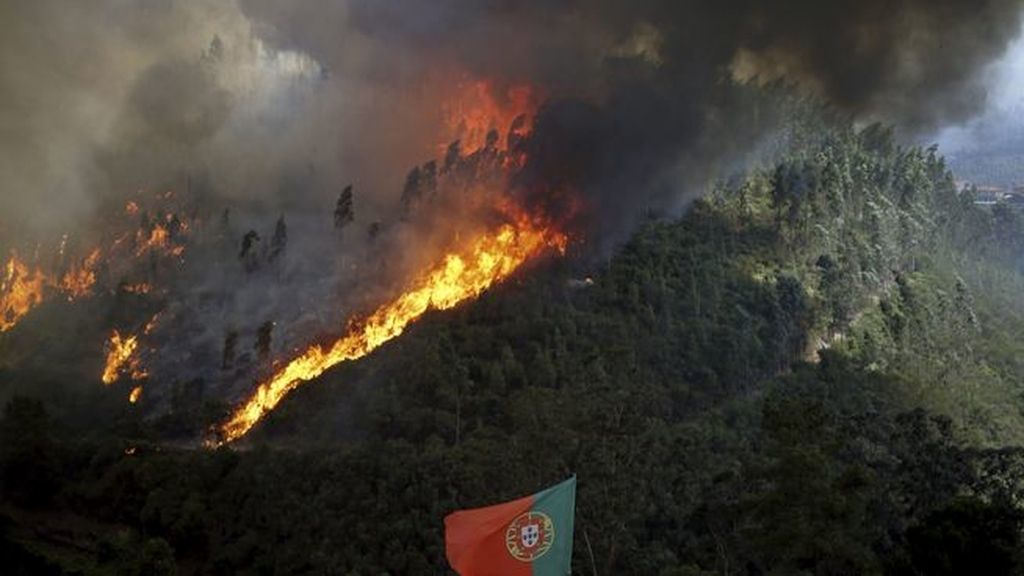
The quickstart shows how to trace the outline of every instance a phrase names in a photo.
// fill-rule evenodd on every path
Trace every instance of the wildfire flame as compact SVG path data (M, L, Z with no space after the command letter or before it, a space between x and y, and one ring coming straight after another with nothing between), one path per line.
M442 154L449 141L460 140L463 151L472 152L483 148L486 144L488 131L495 130L503 137L519 119L520 125L514 127L516 134L523 134L530 131L530 119L537 106L538 99L534 89L529 86L514 86L502 91L497 88L490 82L483 80L461 83L458 96L445 103L442 108L448 139L441 147ZM505 143L499 138L497 149L504 150Z
M123 336L115 329L108 341L108 352L102 378L103 383L109 385L116 381L121 374L126 371L134 372L137 368L137 361L134 356L138 346L138 336L130 335Z
M138 295L149 294L152 290L152 285L146 282L139 282L141 283L129 284L123 284L121 288L124 292Z
M14 327L20 318L42 302L47 281L47 277L40 268L31 269L16 254L12 253L4 268L3 278L0 282L0 332L6 331Z
M96 280L95 272L94 270L100 259L101 253L100 249L96 248L84 259L80 265L73 266L61 279L59 287L66 294L69 301L89 294Z
M143 391L143 387L141 386L135 386L131 391L128 399L130 404L135 404L140 398Z
M259 385L254 394L219 428L220 438L207 443L211 448L236 440L244 435L287 394L304 382L315 378L328 369L342 362L361 358L388 341L400 335L408 325L430 309L450 309L466 299L476 297L492 285L506 278L527 260L549 247L564 251L567 240L564 234L550 230L521 216L489 233L479 236L463 249L448 254L434 267L422 275L408 290L361 321L351 323L347 334L328 346L314 345L281 368L268 380Z
M158 326L158 322L163 312L158 312L148 321L143 330L143 334L147 335L151 334L156 327Z
M167 229L161 224L156 224L148 234L141 230L137 232L137 241L136 256L140 256L147 251L161 251L169 246L169 240L170 236Z
M179 258L185 253L187 236L191 226L189 220L174 213L164 213L149 227L124 232L112 242L92 249L85 258L73 263L64 271L38 266L38 256L35 264L26 263L13 251L0 272L0 333L10 330L30 311L51 297L60 294L70 301L91 295L97 282L97 269L101 263L107 265L114 264L115 270L122 270L147 253L162 258ZM126 293L147 294L153 290L153 285L145 281L121 286ZM68 253L68 235L64 234L56 249L62 263ZM127 203L125 210L128 215L137 215L141 210L136 202ZM124 248L125 241L134 239L133 247Z

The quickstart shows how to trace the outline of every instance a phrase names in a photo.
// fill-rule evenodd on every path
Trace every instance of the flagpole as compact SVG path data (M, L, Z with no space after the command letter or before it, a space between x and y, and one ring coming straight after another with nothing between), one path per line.
M597 576L596 563L589 537L586 528L584 528L583 533L592 569L592 575Z

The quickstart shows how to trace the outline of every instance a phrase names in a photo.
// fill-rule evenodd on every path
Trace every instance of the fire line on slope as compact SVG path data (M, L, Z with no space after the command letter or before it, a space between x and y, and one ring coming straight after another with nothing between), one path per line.
M527 260L551 248L564 252L567 242L565 235L520 216L490 232L477 237L464 248L450 253L416 280L409 289L362 320L352 323L344 336L328 345L313 345L274 373L270 379L260 384L250 398L238 408L229 419L216 429L216 437L207 441L207 446L216 447L243 437L264 416L276 407L285 396L304 382L316 378L328 369L340 363L360 358L403 333L407 326L430 309L447 310L468 299L476 297L494 284L506 278Z

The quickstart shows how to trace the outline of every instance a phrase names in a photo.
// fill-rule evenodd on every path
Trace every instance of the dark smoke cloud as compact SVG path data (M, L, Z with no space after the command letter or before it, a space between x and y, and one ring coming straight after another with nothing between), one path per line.
M436 157L446 142L441 107L463 79L486 79L499 87L532 84L545 99L527 144L529 161L511 181L511 193L579 231L594 251L612 245L645 214L677 211L713 177L724 175L757 154L785 113L765 104L753 86L780 82L812 95L858 121L887 120L914 135L968 119L986 106L985 69L1020 31L1021 3L1015 0L778 0L589 0L165 0L32 1L0 2L0 249L103 227L108 212L140 191L193 188L207 234L222 234L222 254L187 253L187 267L174 282L163 331L174 334L164 371L186 380L218 373L225 336L236 331L249 354L260 327L275 320L273 355L277 359L308 343L309 334L336 331L345 319L381 300L373 287L400 285L427 252L454 235L464 209L448 204L437 210L453 222L398 223L399 198L408 169ZM280 214L290 223L288 255L257 273L245 272L237 260L239 241L250 229L269 239ZM343 236L332 228L331 211L342 187L355 183L357 220ZM230 225L215 233L211 224L225 207L232 207ZM366 229L379 220L384 233L371 245ZM234 384L247 387L256 362Z
M614 236L644 212L670 210L718 169L750 151L770 127L770 117L754 117L736 81L757 84L779 81L796 87L857 120L894 122L907 134L921 134L968 119L986 106L985 68L1020 32L1021 3L1015 0L913 0L894 3L877 0L700 1L442 0L436 2L352 0L346 10L313 1L293 11L268 0L244 0L244 9L280 46L307 51L321 62L342 59L347 44L337 31L362 37L374 54L366 74L405 83L442 65L455 66L477 76L511 84L527 82L543 87L552 102L542 111L532 143L532 161L517 182L532 198L550 203L558 185L578 187L585 197L591 236Z
M700 89L700 97L725 69L745 77L783 77L817 91L835 105L855 111L923 127L966 118L985 104L985 89L976 81L984 65L1004 52L1009 41L1019 34L1021 2L1014 0L913 0L900 2L847 0L820 2L812 0L754 1L750 0L698 1L644 0L630 2L566 0L490 1L444 0L427 4L410 0L383 3L370 0L354 0L348 23L372 37L384 39L392 52L391 64L406 61L410 56L436 54L451 56L478 74L535 81L571 95L615 83L614 56L654 57L676 86ZM292 19L290 39L301 44L301 27ZM258 13L258 0L245 3Z
M790 81L859 118L890 121L916 132L967 119L985 105L986 88L978 75L1020 30L1020 2L1015 0L789 1L554 0L312 1L285 3L270 0L129 2L104 0L88 4L41 0L3 3L0 11L0 175L5 183L0 203L0 241L14 230L63 232L91 216L103 202L145 188L179 186L191 175L207 178L216 193L232 202L253 202L274 211L303 202L288 184L312 167L318 176L304 195L309 203L326 201L344 181L359 180L374 211L388 211L397 197L405 170L436 152L439 117L436 110L451 79L463 74L509 84L532 83L553 101L571 99L600 117L580 129L608 143L594 157L604 163L601 177L630 181L635 206L665 205L671 178L685 171L688 183L699 182L695 162L722 162L715 149L732 154L744 133L710 137L709 129L728 130L728 79ZM560 136L538 136L550 154ZM543 122L564 131L573 117ZM548 116L573 106L551 105Z

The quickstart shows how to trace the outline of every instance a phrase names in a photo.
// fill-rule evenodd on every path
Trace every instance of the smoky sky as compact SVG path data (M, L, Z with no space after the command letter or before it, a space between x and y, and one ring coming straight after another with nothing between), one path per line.
M761 93L780 87L816 99L848 119L893 123L903 134L920 135L970 120L988 105L987 69L1021 32L1021 2L1006 0L712 0L313 0L286 2L275 0L14 0L0 5L0 250L15 248L42 261L65 233L84 247L124 211L126 200L168 190L193 192L196 238L175 278L150 274L168 293L155 340L167 340L169 353L148 361L154 372L189 379L217 374L229 389L244 390L263 366L257 358L228 375L221 354L231 333L250 357L261 326L273 325L275 359L309 344L310 335L335 334L347 320L379 304L464 230L483 225L449 199L433 211L441 217L408 222L399 217L403 184L411 168L437 158L447 143L443 107L465 81L486 80L500 97L506 87L532 86L541 103L525 148L527 160L503 190L562 225L593 253L604 255L647 214L674 214L714 179L744 165L788 120L785 108L764 105ZM268 244L280 217L289 223L286 255L255 272L244 271L237 257L242 236L257 231ZM354 184L356 218L342 234L331 218L340 191ZM226 207L232 216L224 226L213 226Z
M328 204L344 184L356 182L364 209L385 215L395 205L406 170L437 153L440 105L457 77L485 78L499 86L532 84L547 97L531 146L535 158L516 182L532 197L557 192L554 182L576 186L594 213L593 228L626 227L637 213L670 208L720 166L754 146L763 130L750 125L746 101L729 86L737 82L784 82L858 119L892 122L906 133L924 133L969 119L987 104L984 70L1020 32L1021 3L1014 0L669 1L553 0L319 0L284 3L268 0L127 1L101 0L88 5L44 0L4 3L0 10L0 242L23 232L62 232L90 221L109 202L143 189L180 188L191 178L204 180L221 201L277 212Z
M763 2L747 0L695 1L642 0L630 2L558 0L490 1L443 0L435 2L353 0L346 10L321 9L320 3L306 3L298 10L283 9L273 2L247 0L242 4L248 15L272 32L268 37L279 46L305 51L329 66L344 52L338 29L370 38L377 52L363 73L379 81L403 83L443 66L454 66L476 76L510 84L527 83L542 87L549 100L541 110L530 145L530 162L516 180L521 193L557 212L569 210L559 195L570 187L582 197L589 237L621 237L641 214L675 209L718 168L752 149L776 119L750 116L749 102L735 91L736 84L784 83L857 120L893 122L904 134L923 134L967 120L987 106L986 66L1001 55L1020 31L1021 2L998 0L833 1L798 0Z

